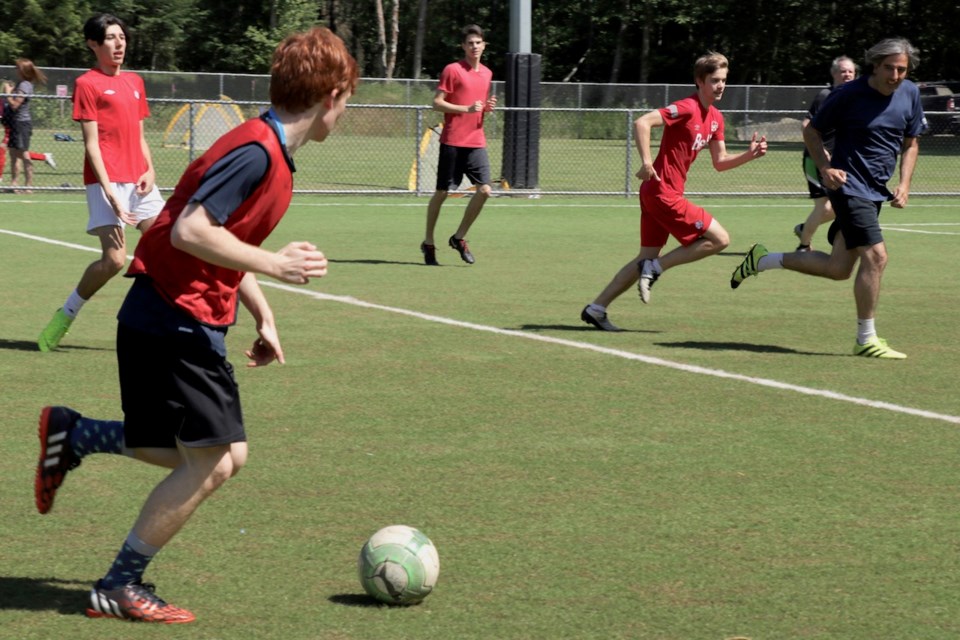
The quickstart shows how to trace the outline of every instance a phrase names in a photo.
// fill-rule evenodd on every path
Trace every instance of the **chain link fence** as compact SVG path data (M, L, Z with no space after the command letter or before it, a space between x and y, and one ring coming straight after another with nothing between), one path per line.
M308 144L296 153L295 191L305 193L430 195L436 160L434 139L443 116L429 107L436 81L364 79L335 131L323 144ZM537 188L511 189L509 183L498 182L501 195L636 195L639 158L633 139L633 121L645 112L692 93L692 85L596 85L544 83L539 119ZM746 149L753 132L768 136L769 155L730 172L714 172L708 151L693 165L688 182L688 195L807 196L806 184L801 171L802 140L799 126L811 99L822 87L728 86L720 107L725 116L727 149L734 154ZM141 72L146 82L152 115L144 124L162 190L172 189L186 166L223 132L244 119L256 116L269 105L267 76ZM31 151L53 154L55 168L35 160L35 190L81 190L83 149L79 127L72 119L71 83L83 70L44 69L49 78L45 90L57 89L54 95L35 95L31 103L34 133ZM912 195L960 195L960 136L938 135L921 138L921 153L912 184ZM500 177L504 150L504 115L511 110L501 106L485 120L492 175ZM0 67L0 77L13 77L9 67ZM494 91L502 92L502 83L495 83Z

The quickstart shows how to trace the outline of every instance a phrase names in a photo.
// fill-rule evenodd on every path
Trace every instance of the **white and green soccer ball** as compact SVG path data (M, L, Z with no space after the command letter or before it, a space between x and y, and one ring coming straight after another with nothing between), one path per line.
M439 575L439 557L435 547L428 537L415 528L402 525L393 525L381 529L372 535L362 548L358 560L359 579L365 591L371 596L385 603L405 605L417 604L432 592Z

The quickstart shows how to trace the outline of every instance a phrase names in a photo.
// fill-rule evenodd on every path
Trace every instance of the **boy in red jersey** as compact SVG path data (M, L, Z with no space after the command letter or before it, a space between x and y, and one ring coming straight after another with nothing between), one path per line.
M697 90L693 95L641 116L634 123L636 140L643 164L636 176L642 180L640 191L641 217L640 225L641 247L639 255L626 264L594 301L582 310L581 319L596 328L607 331L620 331L607 318L606 307L637 282L642 302L649 303L651 287L665 270L718 253L729 245L729 234L707 211L683 198L687 171L702 148L709 147L714 168L718 171L726 171L766 154L767 140L754 134L746 151L736 155L729 155L725 149L723 116L713 104L722 98L728 72L728 61L723 55L711 52L695 61L694 76ZM650 149L652 127L665 127L655 162ZM661 252L671 234L681 245L660 257Z
M469 25L463 29L462 47L466 55L464 59L446 66L443 70L433 102L433 109L444 113L444 124L441 135L436 190L428 204L425 238L420 248L426 265L437 265L434 231L441 209L450 189L457 189L465 174L477 188L476 192L470 199L458 229L448 240L449 246L458 251L462 260L470 265L476 262L465 240L467 232L479 215L491 192L490 166L483 126L484 114L493 110L497 103L497 97L489 95L492 81L492 71L480 62L485 46L483 29L476 25Z
M156 185L151 153L144 134L143 121L149 114L143 81L137 74L121 71L127 45L127 28L119 18L109 14L97 14L84 24L86 43L97 57L97 66L77 78L73 98L73 118L81 124L85 150L84 177L89 214L87 232L100 238L102 256L86 268L77 286L41 333L38 340L39 350L46 352L56 348L85 303L124 267L126 260L124 224L132 225L145 233L165 204Z
M181 529L201 503L242 468L248 453L238 387L226 355L225 336L241 302L254 320L258 337L245 354L253 367L285 362L274 317L255 275L262 274L296 285L327 274L327 259L310 242L292 242L274 254L259 247L285 213L293 195L293 153L309 141L323 142L333 129L358 81L357 65L340 39L329 30L321 27L287 37L275 51L271 73L271 110L225 134L186 170L158 219L137 246L128 274L135 280L118 314L117 351L124 422L90 419L66 407L45 407L40 415L40 451L34 491L39 512L48 513L66 474L92 452L123 454L173 471L153 489L107 574L92 587L87 616L108 617L178 624L194 620L193 613L162 601L141 579L150 560Z

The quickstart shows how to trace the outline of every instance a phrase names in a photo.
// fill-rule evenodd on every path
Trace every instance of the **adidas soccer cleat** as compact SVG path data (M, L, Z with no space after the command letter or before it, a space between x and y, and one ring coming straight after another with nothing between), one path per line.
M57 348L61 340L68 332L73 320L61 308L56 311L53 317L38 338L38 346L41 352L47 352Z
M637 285L640 298L643 303L649 303L651 288L658 279L661 274L653 270L651 260L642 260L638 262L639 276Z
M736 289L748 276L754 276L758 274L758 263L760 259L768 254L767 249L759 244L754 244L747 253L743 261L737 269L733 272L730 283L731 288Z
M43 154L45 163L53 169L56 169L57 166L52 153L47 152Z
M907 359L906 354L894 350L888 346L886 340L873 335L866 343L861 345L859 342L855 342L853 353L856 356L885 359Z
M611 323L606 312L598 315L587 306L581 311L581 319L585 322L601 330L611 332L619 332L623 330L621 329Z
M424 243L421 243L420 249L423 255L425 265L432 266L439 266L436 256L436 245L428 244Z
M40 416L38 434L40 441L40 453L35 476L35 500L38 511L42 514L48 513L53 505L57 490L62 484L68 472L80 465L81 460L75 456L70 445L70 434L81 414L65 407L47 407L43 408Z
M90 595L90 604L85 613L89 618L116 618L125 620L167 624L188 623L195 620L195 615L184 609L168 604L154 593L155 588L153 584L139 582L130 584L114 589L103 589L99 581L92 589Z
M454 236L451 236L448 242L450 247L458 251L462 260L469 264L474 264L475 260L474 257L470 251L465 239L458 239Z

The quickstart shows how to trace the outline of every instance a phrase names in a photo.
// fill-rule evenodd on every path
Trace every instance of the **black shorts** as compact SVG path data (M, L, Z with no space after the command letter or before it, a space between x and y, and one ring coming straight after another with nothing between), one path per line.
M854 196L849 196L840 192L829 192L829 198L836 216L828 232L828 241L832 246L837 232L842 232L846 246L848 250L875 245L884 242L879 223L879 215L882 203Z
M11 126L8 144L8 148L18 150L25 151L29 150L32 133L32 122L28 120L26 121L14 121Z
M487 152L485 148L456 147L440 143L436 189L438 191L448 191L458 189L465 175L473 185L481 185L490 184L490 166Z
M804 175L806 179L810 198L813 199L828 197L828 193L822 184L822 178L813 160L808 154L804 154L802 158Z
M130 448L148 447L175 448L178 441L186 447L210 447L246 441L238 388L231 366L223 356L199 344L197 336L159 336L139 331L119 322L117 336L117 350L126 446Z

